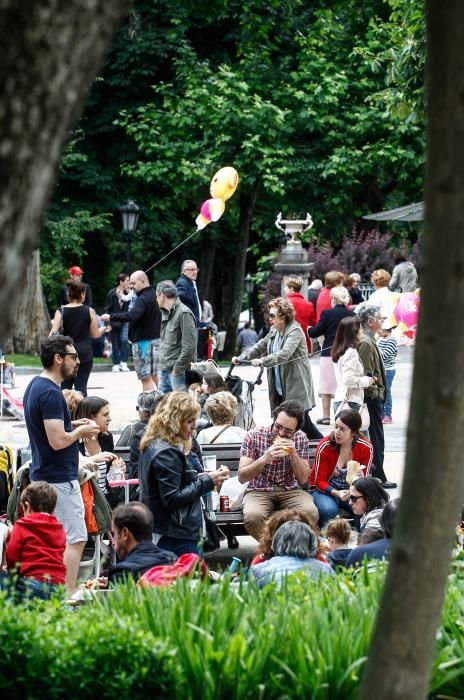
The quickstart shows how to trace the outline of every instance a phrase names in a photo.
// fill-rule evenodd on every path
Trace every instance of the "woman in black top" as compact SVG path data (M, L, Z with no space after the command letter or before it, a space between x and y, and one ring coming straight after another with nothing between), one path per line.
M79 357L78 371L75 377L63 381L61 385L62 389L70 389L74 388L87 397L87 385L93 362L92 338L98 338L109 329L105 327L98 327L96 314L94 309L84 305L85 295L85 287L83 283L72 283L68 284L68 295L69 303L56 310L52 325L50 335L60 333L71 337Z

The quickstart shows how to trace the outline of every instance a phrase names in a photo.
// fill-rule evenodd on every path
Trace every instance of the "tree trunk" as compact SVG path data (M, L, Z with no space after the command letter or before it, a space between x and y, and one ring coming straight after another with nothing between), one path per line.
M464 376L462 370L464 339L461 320L464 314L464 124L462 107L464 90L464 4L459 0L442 3L429 0L426 5L427 21L427 106L428 110L426 188L426 211L420 318L408 434L405 479L384 593L359 698L363 700L422 700L427 696L437 628L444 596L456 523L464 494L464 471L462 465L464 446Z
M200 265L201 271L199 283L201 298L207 300L213 304L213 312L215 311L214 306L214 300L211 296L214 285L214 269L217 244L217 240L210 240L202 246L200 258Z
M12 323L15 309L14 301L25 277L26 266L36 245L37 236L55 179L63 149L82 110L84 99L109 47L113 34L126 12L128 0L44 0L30 3L25 0L0 0L0 34L4 37L0 73L1 96L0 125L0 241L2 254L0 258L0 306L2 310L0 321L0 346L4 343Z
M243 286L251 222L259 188L259 183L256 183L250 192L242 193L240 199L240 212L238 232L237 253L230 267L229 281L226 289L223 304L228 311L226 326L227 335L224 350L224 355L231 356L235 354L237 341L238 323L242 305Z
M32 261L27 267L25 278L21 285L21 289L14 315L15 321L11 335L6 345L5 351L24 354L38 354L41 343L48 335L50 330L50 316L46 305L40 278L40 253L37 249L32 255Z

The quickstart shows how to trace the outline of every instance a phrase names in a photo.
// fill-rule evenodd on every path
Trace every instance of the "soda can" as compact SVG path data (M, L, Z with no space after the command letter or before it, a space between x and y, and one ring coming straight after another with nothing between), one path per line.
M229 496L225 495L221 496L220 497L220 512L229 512L230 510L230 505Z

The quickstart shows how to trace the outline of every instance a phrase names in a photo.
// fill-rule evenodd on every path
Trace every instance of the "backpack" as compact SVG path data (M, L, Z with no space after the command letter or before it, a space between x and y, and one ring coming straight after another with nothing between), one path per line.
M13 525L20 516L19 511L21 493L30 482L29 473L30 475L30 461L22 466L16 473L14 480L12 489L8 499L7 510L7 518Z
M0 445L0 513L4 513L6 509L9 496L13 487L13 457L11 447Z
M197 554L189 553L180 556L177 561L173 564L158 565L151 568L142 575L137 584L137 587L164 587L174 583L179 577L192 577L195 572L199 573L201 578L205 578L207 574L208 570L206 563Z

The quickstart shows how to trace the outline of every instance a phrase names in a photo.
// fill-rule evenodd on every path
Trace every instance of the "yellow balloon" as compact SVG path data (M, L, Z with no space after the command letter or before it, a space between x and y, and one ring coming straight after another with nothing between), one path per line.
M226 202L235 192L238 185L239 177L237 171L232 167L228 166L220 169L214 176L211 182L210 191L212 197L221 199Z

